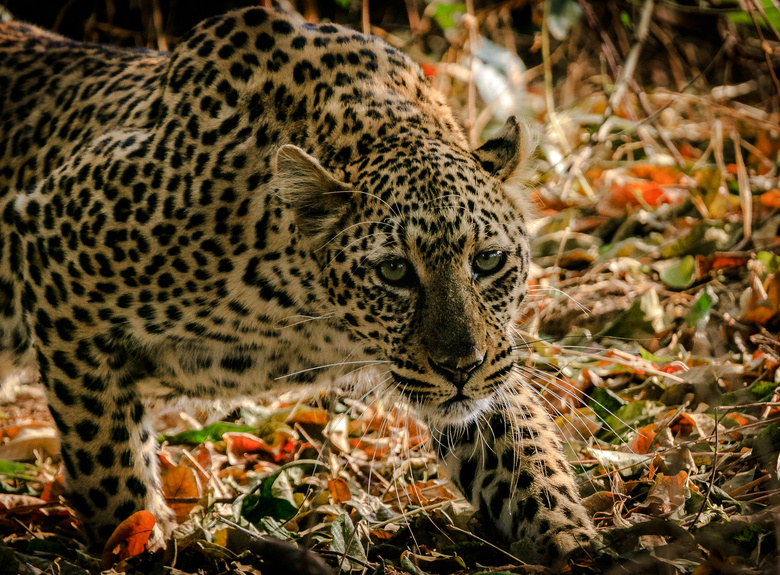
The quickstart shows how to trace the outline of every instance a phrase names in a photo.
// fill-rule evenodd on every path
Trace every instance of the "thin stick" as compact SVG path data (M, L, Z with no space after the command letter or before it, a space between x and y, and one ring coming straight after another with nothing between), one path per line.
M477 143L476 101L475 66L475 58L474 54L477 41L478 24L474 12L473 0L466 0L466 18L464 18L464 22L468 30L469 40L470 69L467 98L467 127L471 148L475 147Z
M731 137L735 151L735 157L737 168L737 175L740 199L743 215L743 237L745 242L750 242L752 235L752 220L753 218L752 197L748 175L741 149L741 139L738 130L732 130Z
M629 53L624 66L616 82L614 90L610 98L608 106L604 113L606 117L619 107L625 94L630 80L633 76L635 70L643 47L648 34L650 20L654 7L654 0L647 0L644 6L641 14L640 21L637 31L637 41L631 49Z
M166 52L169 51L169 48L165 34L163 22L163 15L160 7L159 0L152 0L152 10L153 12L152 19L156 37L158 50Z
M362 16L362 29L363 33L368 35L371 34L371 28L369 14L369 0L362 0L361 12Z
M718 428L719 424L718 413L719 407L715 407L715 427L714 431L715 435L714 442L714 457L712 471L710 480L707 486L707 490L701 505L695 517L688 525L689 528L695 526L699 519L705 508L713 486L715 482L715 478L718 465Z
M774 70L770 55L771 49L765 39L759 23L754 13L756 6L755 0L750 0L751 8L748 12L754 24L754 26L761 42L761 46L767 66L775 87L776 92L780 97L780 82Z

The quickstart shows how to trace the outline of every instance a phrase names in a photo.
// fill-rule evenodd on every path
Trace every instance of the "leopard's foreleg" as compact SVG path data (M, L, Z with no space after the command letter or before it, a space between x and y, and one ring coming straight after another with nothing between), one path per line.
M561 442L548 415L529 391L520 391L469 424L443 427L430 426L437 453L449 476L472 505L480 510L508 541L528 541L536 550L535 560L548 564L559 564L574 553L586 552L595 532L592 522L581 503L578 489L570 466L564 457Z

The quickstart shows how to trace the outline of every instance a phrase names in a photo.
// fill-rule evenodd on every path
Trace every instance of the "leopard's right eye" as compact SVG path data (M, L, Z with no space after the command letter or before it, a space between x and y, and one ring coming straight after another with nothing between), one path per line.
M411 285L415 279L414 271L411 264L407 260L401 259L392 259L381 262L376 268L379 276L383 281L391 285L403 286Z

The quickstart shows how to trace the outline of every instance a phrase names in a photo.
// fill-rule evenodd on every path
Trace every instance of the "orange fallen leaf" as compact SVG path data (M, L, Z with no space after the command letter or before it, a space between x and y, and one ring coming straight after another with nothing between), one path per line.
M775 209L780 208L780 189L774 188L764 193L759 197L759 201L761 205L767 208L771 209Z
M148 542L156 521L154 515L148 511L144 510L135 513L122 522L115 530L105 545L102 557L102 566L106 570L116 563L142 553L148 549Z
M397 486L396 489L387 493L383 499L387 502L393 502L397 503L402 507L411 504L424 506L434 503L455 499L456 495L446 487L445 483L439 480L431 480L426 482L420 481L402 486Z
M64 494L65 490L64 485L64 479L62 476L58 476L52 481L45 484L40 496L40 498L48 502L52 502L59 501L60 496Z
M630 181L623 184L615 184L610 188L610 192L613 202L620 205L639 205L644 203L652 207L655 207L663 203L669 203L671 200L662 186L655 182L649 181Z
M162 488L164 496L169 499L184 498L190 498L199 499L201 495L201 488L193 468L184 464L174 465L169 462L165 458L161 458L160 472L162 484ZM175 513L178 521L185 521L189 516L189 514L196 504L195 502L172 502L170 506Z
M658 166L650 164L635 164L629 169L629 173L639 178L651 181L660 185L669 185L679 183L681 175L679 171L672 167L668 166Z
M339 478L328 478L328 485L330 494L335 504L339 504L348 501L353 498L346 480Z
M736 252L723 252L716 253L711 256L706 256L696 255L696 263L698 267L698 274L700 278L704 278L708 274L713 271L727 269L742 269L746 267L751 258L750 253Z
M267 453L277 462L293 449L292 434L282 429L278 429L274 432L271 444L259 437L249 433L239 432L229 432L223 434L229 462L233 465L249 460L248 454Z
M645 426L637 430L636 436L634 438L630 443L628 447L633 453L640 454L646 454L651 446L652 442L656 435L656 431L658 427L658 424L652 423Z
M435 65L428 63L421 64L421 68L424 74L428 78L434 78L437 74L437 68Z
M693 147L688 141L683 141L679 147L679 151L682 157L689 159L697 159L701 157L702 153L700 149Z
M775 158L780 150L780 137L775 133L773 133L765 129L760 129L757 134L755 145L755 147L765 158ZM752 153L749 157L749 163L755 163L757 160Z
M307 407L297 410L290 415L285 422L289 424L297 423L302 424L311 424L325 426L328 421L328 413L325 409L312 407Z

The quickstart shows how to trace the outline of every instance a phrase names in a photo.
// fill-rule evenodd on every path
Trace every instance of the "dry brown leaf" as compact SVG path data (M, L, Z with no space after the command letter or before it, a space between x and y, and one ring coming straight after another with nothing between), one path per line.
M329 415L327 411L321 408L313 407L307 407L305 408L295 410L285 421L286 423L291 424L297 423L302 424L310 424L322 426L326 425L328 421Z
M156 522L154 515L147 511L143 510L135 513L122 522L115 530L105 545L102 557L102 566L106 569L119 562L144 552L148 549L148 542Z
M28 461L36 459L36 451L45 457L59 454L59 441L56 430L52 426L38 427L25 427L19 429L12 435L8 434L14 438L0 446L0 459L15 461Z
M41 506L47 503L45 500L40 498L26 495L4 494L0 494L0 509L10 510L19 507Z
M199 499L201 495L201 488L194 469L190 466L182 463L175 465L171 464L166 458L160 457L160 471L163 494L168 499ZM194 508L196 502L179 502L173 501L170 505L176 515L177 520L181 522L187 519L190 511Z
M334 504L338 504L343 503L353 498L346 480L340 478L328 478L328 486L330 494Z
M656 431L658 428L658 424L653 423L638 429L634 438L628 445L629 449L634 453L639 454L646 454L648 451L656 435Z

